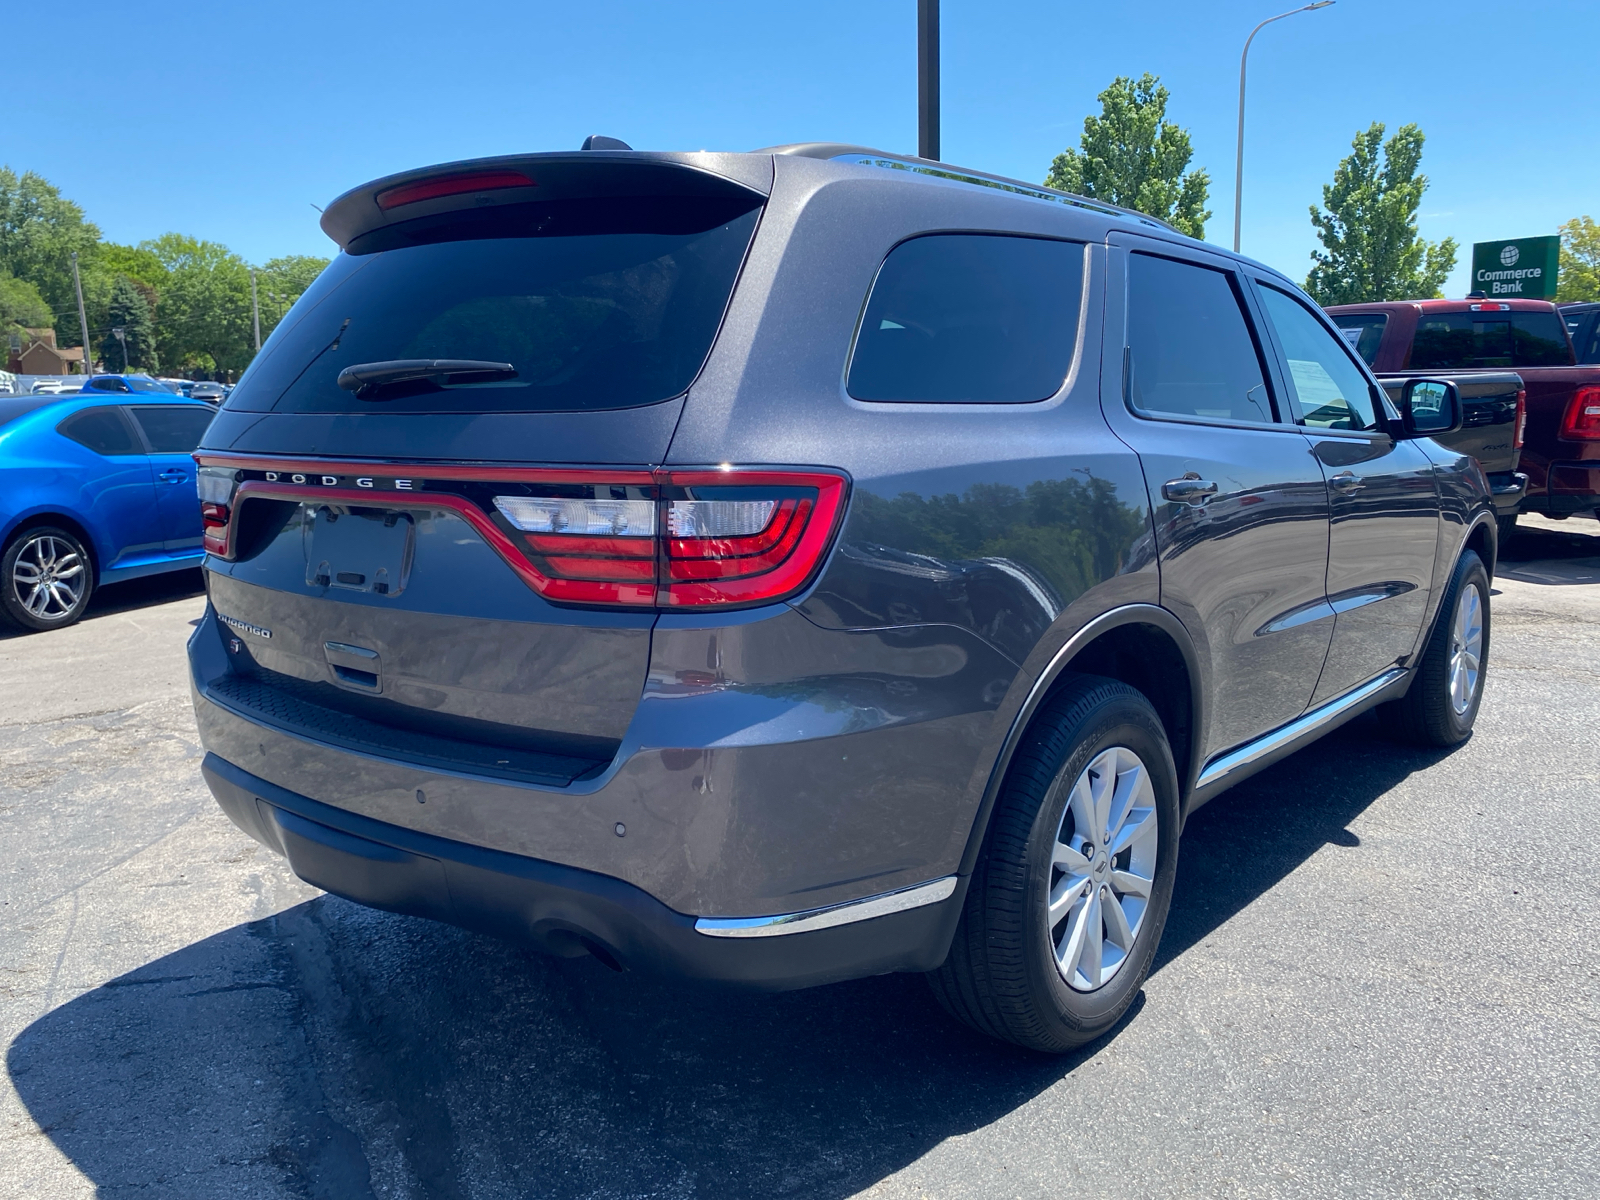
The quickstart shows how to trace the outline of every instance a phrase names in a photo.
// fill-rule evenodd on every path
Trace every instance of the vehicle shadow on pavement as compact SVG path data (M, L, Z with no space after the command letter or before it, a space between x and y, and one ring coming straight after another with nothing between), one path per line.
M990 1124L1068 1076L1099 1047L1054 1059L976 1037L943 1016L918 978L893 975L779 996L705 990L611 972L592 959L552 960L454 929L322 897L268 919L237 926L111 981L39 1018L8 1049L9 1075L35 1123L104 1193L151 1184L163 1195L456 1196L485 1193L541 1196L849 1196L914 1161L947 1139ZM1224 795L1193 818L1183 840L1177 892L1158 971L1325 846L1357 846L1346 824L1401 779L1442 756L1395 746L1369 717Z
M1552 522L1535 526L1525 520L1504 549L1497 564L1496 575L1534 584L1564 586L1600 583L1600 526L1595 521L1578 518L1570 518L1558 525Z
M199 566L189 569L168 572L107 585L94 591L81 621L86 622L114 614L163 604L204 594L205 588L203 573ZM20 629L0 619L0 639L38 636L34 632Z

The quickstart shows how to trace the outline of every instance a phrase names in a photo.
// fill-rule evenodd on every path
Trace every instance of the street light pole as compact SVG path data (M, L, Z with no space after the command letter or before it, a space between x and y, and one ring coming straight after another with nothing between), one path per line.
M253 267L249 269L251 284L254 341L256 353L260 353L261 345L260 320L256 273Z
M1245 43L1241 57L1239 90L1238 131L1236 159L1236 181L1233 250L1239 253L1242 213L1242 181L1244 138L1246 70L1248 52L1255 35L1266 25L1299 13L1312 11L1330 6L1336 0L1317 0L1317 2L1283 13L1260 22L1252 31Z
M128 350L126 345L125 328L121 326L111 327L111 334L116 337L119 342L124 358L124 374L128 374L129 368Z
M937 161L940 157L939 0L918 0L918 157Z
M89 334L79 272L78 255L77 251L71 251L71 259L83 344L83 372L86 378L91 374L91 353L89 343Z

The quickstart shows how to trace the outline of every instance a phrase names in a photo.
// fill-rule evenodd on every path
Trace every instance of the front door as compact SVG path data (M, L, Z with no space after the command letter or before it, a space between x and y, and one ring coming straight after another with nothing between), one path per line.
M1119 314L1125 333L1121 394L1111 385L1101 395L1108 419L1140 456L1151 498L1160 563L1161 602L1184 622L1198 646L1212 699L1203 744L1208 758L1301 716L1311 699L1328 649L1333 623L1324 595L1330 510L1323 473L1309 440L1282 408L1264 344L1255 334L1244 286L1227 261L1129 238L1127 253L1113 254L1112 281L1124 266L1126 289L1110 288L1107 345Z
M166 554L177 557L198 556L201 552L202 527L196 485L196 466L191 455L214 416L214 411L200 405L133 405L129 409L147 444Z
M1331 500L1331 528L1327 584L1328 600L1336 615L1332 643L1313 703L1334 698L1407 659L1417 646L1429 598L1438 537L1439 505L1432 463L1417 444L1392 438L1393 423L1380 390L1325 318L1288 292L1257 279L1258 294L1283 362L1291 399L1326 476Z

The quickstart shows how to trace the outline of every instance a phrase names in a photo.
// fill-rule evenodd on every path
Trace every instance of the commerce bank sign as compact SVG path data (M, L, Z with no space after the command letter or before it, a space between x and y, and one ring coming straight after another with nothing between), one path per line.
M1559 235L1479 243L1473 245L1471 290L1492 298L1552 300L1556 297L1560 242Z

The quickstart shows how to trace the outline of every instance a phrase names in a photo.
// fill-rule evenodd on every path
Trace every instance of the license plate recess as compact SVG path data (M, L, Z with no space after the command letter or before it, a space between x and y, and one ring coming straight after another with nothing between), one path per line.
M393 597L403 591L408 581L414 553L415 536L413 516L407 512L361 507L310 505L304 522L306 557L306 581L309 586L360 592Z

